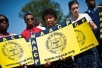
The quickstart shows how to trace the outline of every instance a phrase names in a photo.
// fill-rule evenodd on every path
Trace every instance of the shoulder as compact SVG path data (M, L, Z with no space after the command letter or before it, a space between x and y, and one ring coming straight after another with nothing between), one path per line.
M89 14L85 13L82 13L79 15L83 16L87 16Z
M70 17L66 19L66 21L71 20L71 17Z
M0 38L3 38L5 36L0 36Z
M17 35L18 34L10 33L8 35L0 36L0 38L11 36Z
M85 17L88 23L92 20L90 16L86 13L83 13L82 16L82 18Z
M21 35L24 36L30 33L30 31L25 29L25 30L22 31Z
M14 33L9 33L10 36L14 35L18 35Z
M88 13L88 11L83 12L86 13Z
M26 28L25 30L23 30L21 34L25 34L27 32Z
M81 14L80 15L81 18L86 17L86 18L90 16L86 13L83 13Z

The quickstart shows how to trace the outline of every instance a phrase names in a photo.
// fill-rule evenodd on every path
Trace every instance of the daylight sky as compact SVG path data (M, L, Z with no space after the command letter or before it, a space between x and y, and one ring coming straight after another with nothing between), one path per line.
M19 16L19 13L24 5L30 1L31 0L0 0L0 14L3 14L8 17L10 25L8 31L9 32L17 34L20 34L26 27L25 22L24 24L23 18L22 20ZM67 15L69 11L68 8L68 2L72 0L52 0L56 2L57 2L61 5L61 9L63 10L64 15ZM85 12L87 9L87 7L85 3L85 0L76 0L79 2L80 6L80 12ZM96 0L96 3L97 5L102 2L102 0Z

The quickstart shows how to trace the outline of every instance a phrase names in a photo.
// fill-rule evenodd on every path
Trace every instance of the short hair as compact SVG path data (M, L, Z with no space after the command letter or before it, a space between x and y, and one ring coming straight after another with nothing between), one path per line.
M8 19L5 15L1 14L0 15L1 16L2 16L6 19L8 24L9 24L9 20Z
M36 26L40 26L38 25L42 22L40 20L36 18L35 21L34 25Z
M90 1L91 0L85 0L86 3Z
M48 8L44 10L42 14L42 18L45 22L44 17L47 15L53 15L55 19L56 20L57 20L57 16L56 11L51 8Z
M70 1L68 4L70 10L72 8L70 7L74 4L78 4L79 6L79 3L77 1L73 0L74 1Z
M24 15L24 19L25 21L25 17L28 15L32 15L34 17L32 13L27 13Z

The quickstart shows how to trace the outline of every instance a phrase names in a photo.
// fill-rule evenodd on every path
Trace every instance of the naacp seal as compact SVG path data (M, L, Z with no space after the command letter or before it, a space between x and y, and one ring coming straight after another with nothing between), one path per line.
M80 47L82 47L84 44L86 39L85 36L84 32L83 32L80 30L75 30L76 36L78 42Z
M7 42L5 43L4 43L2 47L2 51L5 57L9 58L11 60L19 60L23 55L23 49L22 48L18 43L14 42Z
M66 46L67 42L67 40L64 34L63 34L59 32L56 32L52 33L47 37L46 44L48 50L53 53L59 53L63 51Z

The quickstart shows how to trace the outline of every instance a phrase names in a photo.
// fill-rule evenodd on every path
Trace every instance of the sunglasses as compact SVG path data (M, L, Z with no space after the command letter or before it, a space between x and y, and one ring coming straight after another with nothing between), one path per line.
M4 21L7 22L9 21L6 19L0 19L0 23L3 23Z
M24 19L27 21L31 20L32 22L34 19L35 18L30 18L28 19Z

